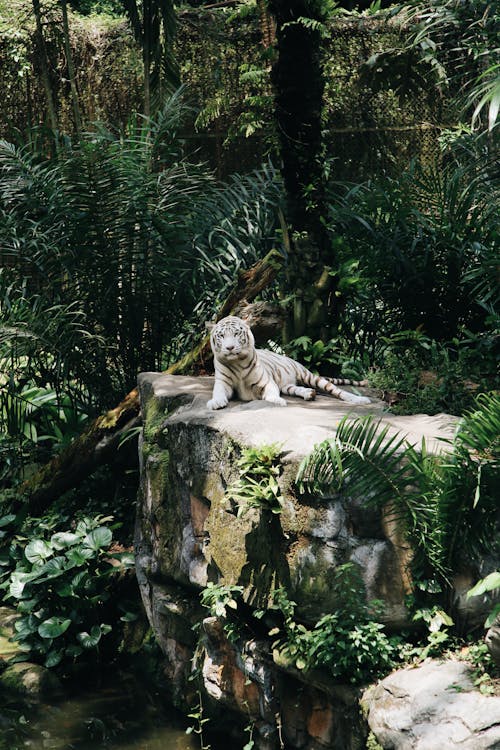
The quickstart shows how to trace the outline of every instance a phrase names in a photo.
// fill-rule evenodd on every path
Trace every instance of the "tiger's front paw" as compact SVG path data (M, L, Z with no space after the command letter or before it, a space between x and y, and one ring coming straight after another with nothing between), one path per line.
M226 407L228 403L227 399L218 398L213 398L207 402L207 408L213 410L221 409Z
M266 397L266 402L274 404L278 406L287 406L287 404L286 400L278 396L272 396L267 398Z

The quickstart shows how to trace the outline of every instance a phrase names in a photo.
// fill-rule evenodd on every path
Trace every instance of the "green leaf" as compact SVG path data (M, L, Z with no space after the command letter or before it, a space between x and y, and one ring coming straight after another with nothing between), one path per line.
M44 583L49 580L56 578L64 574L69 569L73 566L69 565L67 561L64 557L59 556L47 561L44 565L37 569L37 577L32 579L32 584L37 585Z
M42 638L51 639L61 636L68 629L71 624L71 619L62 619L64 618L54 616L44 621L38 628L38 633Z
M79 540L79 536L73 533L69 532L58 532L51 536L51 545L57 550L64 549L73 545Z
M112 540L112 532L109 528L100 526L87 534L83 541L83 545L95 551L96 552L109 546Z
M52 547L47 541L40 539L35 539L28 543L25 549L25 555L28 561L35 565L39 565L52 555L53 551Z
M25 585L33 580L34 576L30 573L16 571L12 574L9 586L9 595L16 599L21 599L23 595L24 591Z
M489 591L493 591L495 589L500 588L500 571L494 571L484 578L479 581L476 585L467 592L467 598L481 595Z
M58 651L50 650L45 660L45 665L48 669L58 665L62 660L64 652L62 650Z
M133 553L129 552L124 552L120 553L115 553L110 556L114 559L118 560L125 568L130 569L134 568L135 564L135 558Z
M488 628L492 626L500 613L500 602L495 605L493 609L488 616L485 622L485 627Z
M75 548L69 550L66 554L67 559L74 564L75 567L79 567L83 565L90 559L94 557L94 552L91 548L87 547L81 547Z
M100 626L96 625L91 628L90 634L84 631L77 634L77 639L85 649L91 649L97 646L102 636L110 632L111 630L111 626L104 624Z
M16 621L14 626L18 637L20 638L24 638L38 631L39 624L39 620L35 616L30 614L30 615L23 617Z
M133 622L137 620L138 618L138 614L136 613L131 612L126 612L122 617L121 615L120 620L124 622Z
M14 514L10 514L0 517L0 527L3 527L8 525L16 519L16 515Z

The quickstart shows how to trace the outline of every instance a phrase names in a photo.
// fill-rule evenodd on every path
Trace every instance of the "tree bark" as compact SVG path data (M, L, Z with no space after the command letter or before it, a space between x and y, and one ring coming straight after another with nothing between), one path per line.
M77 88L76 83L76 78L70 39L67 6L67 0L60 0L61 4L63 28L63 35L70 88L72 105L75 123L75 129L78 140L80 140L82 129L82 122Z
M328 329L334 320L335 279L330 270L333 262L330 238L325 227L326 206L325 196L324 157L325 152L322 134L322 119L324 84L322 65L322 25L326 20L324 5L320 0L269 0L269 7L275 17L278 56L272 71L275 101L275 115L280 142L282 167L287 203L287 222L291 231L287 233L289 260L287 271L287 290L293 290L294 298L288 321L288 338L306 334L314 338L328 337Z
M40 0L32 0L35 19L35 39L39 57L41 77L46 97L47 107L48 114L52 130L57 138L58 123L52 85L50 75L49 61L43 31Z
M57 497L76 486L99 466L111 462L121 441L125 438L129 431L140 424L140 407L138 389L134 388L116 407L96 419L63 451L55 456L21 487L22 494L29 504L29 512L35 516L41 514ZM282 256L276 250L272 250L260 261L248 270L241 272L233 289L221 307L217 320L229 314L244 300L251 301L273 281L282 266ZM197 374L211 364L212 359L208 334L194 349L178 362L166 370L166 374Z

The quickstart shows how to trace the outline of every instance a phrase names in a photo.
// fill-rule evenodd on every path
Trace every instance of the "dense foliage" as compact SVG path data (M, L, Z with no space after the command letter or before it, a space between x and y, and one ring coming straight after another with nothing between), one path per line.
M15 604L20 615L15 625L16 638L26 659L39 659L46 667L54 667L63 662L65 669L87 650L97 656L102 649L101 641L113 631L114 624L121 618L136 617L134 613L124 613L124 601L113 592L113 576L116 580L126 567L133 566L133 555L126 552L110 552L113 530L104 524L113 519L100 517L90 518L83 517L72 530L55 532L46 526L44 536L39 536L28 525L24 531L29 533L29 541L15 536L9 552L16 564L3 586L6 591L5 601ZM115 632L114 652L121 636Z
M205 169L184 159L178 134L183 108L175 96L155 120L140 120L121 138L104 129L86 138L77 147L68 142L49 158L36 147L18 148L3 141L0 148L0 238L5 268L0 280L3 291L1 348L11 380L76 392L85 410L111 406L135 382L138 370L164 369L182 349L178 338L197 305L205 315L211 315L219 295L232 284L239 267L248 266L269 248L274 236L272 210L279 199L272 170L236 181L220 190Z

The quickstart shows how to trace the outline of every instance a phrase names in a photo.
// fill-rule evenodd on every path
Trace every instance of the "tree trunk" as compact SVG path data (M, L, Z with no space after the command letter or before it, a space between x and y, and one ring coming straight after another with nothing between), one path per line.
M69 33L69 28L67 6L67 0L60 0L61 4L63 28L63 35L66 58L68 77L70 84L71 99L75 123L75 129L78 140L80 140L82 129L82 123L77 90L75 70L74 66Z
M324 183L324 145L322 135L322 116L324 85L321 56L322 36L322 24L326 19L321 0L270 0L269 5L275 17L278 57L273 67L272 78L275 94L275 114L280 141L282 169L287 201L287 221L292 230L287 235L289 255L287 274L288 290L293 290L294 299L288 322L288 338L306 334L314 338L325 337L334 317L335 280L331 270L333 260L330 240L324 224L326 213Z
M97 418L63 451L54 457L36 474L22 485L21 490L29 505L29 512L33 515L39 515L60 495L76 486L99 466L111 462L120 443L131 429L140 424L140 408L138 391L135 387L118 406ZM225 317L244 300L250 301L271 283L282 266L282 257L276 250L272 250L268 255L251 268L240 273L234 288L220 309L217 319ZM201 343L182 359L167 370L167 374L197 374L212 362L208 335L203 337Z
M144 80L144 113L146 117L150 117L152 109L151 106L151 4L150 0L143 0L143 29L142 33L143 45L142 54L143 52Z
M53 92L50 75L49 61L44 37L40 3L40 0L32 0L35 19L35 39L38 52L42 82L46 97L47 105L47 109L52 131L57 137L58 126L58 122Z

